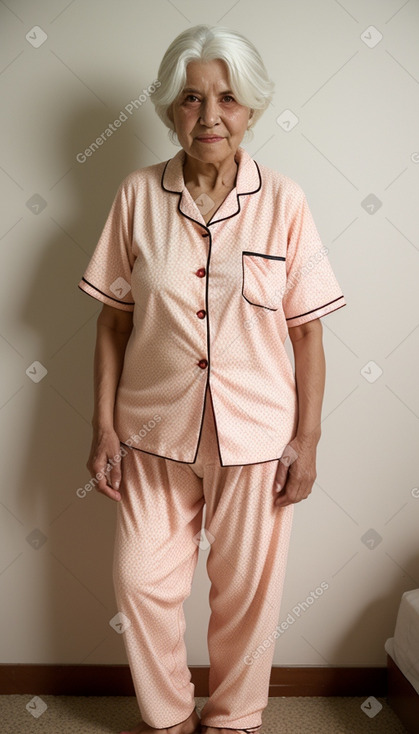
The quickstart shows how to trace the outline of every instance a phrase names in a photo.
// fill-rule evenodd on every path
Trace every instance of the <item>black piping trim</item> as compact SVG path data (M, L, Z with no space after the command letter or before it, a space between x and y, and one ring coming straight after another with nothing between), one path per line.
M207 395L208 379L205 387L204 400L204 405L203 410L201 415L201 419L199 432L197 444L196 448L193 462L183 462L186 463L195 463L199 449L199 445L200 445L203 426L203 421L205 410L206 401Z
M166 188L163 183L164 178L167 167L171 159L169 159L166 163L162 173L161 182L161 186L163 190L167 192L176 194L180 196L178 203L177 208L180 214L191 221L199 225L209 233L209 230L205 224L194 219L181 211L180 206L181 201L182 197L182 191L176 191Z
M245 300L250 304L256 307L260 307L266 309L264 310L269 310L274 311L274 312L278 310L278 308L270 308L270 307L259 304L254 303L248 300L244 294L243 293L243 285L242 288L242 292L241 294L244 299Z
M244 192L236 194L237 201L238 207L237 211L227 217L222 218L214 221L210 220L207 225L218 223L224 221L233 217L239 214L241 210L241 207L239 197L241 196L245 196L254 194L261 190L262 184L262 179L260 170L257 162L252 159L257 169L259 180L258 186L255 190L248 192ZM222 206L221 204L219 208ZM215 211L214 217L216 213Z
M209 243L209 248L206 266L205 300L206 319L205 320L207 328L207 379L205 387L203 407L197 444L194 457L193 462L183 462L186 463L195 463L198 453L201 439L207 396L209 385L210 361L210 351L209 347L210 343L209 334L209 322L208 299L208 278L212 241L211 234L208 229ZM220 456L220 463L221 461L221 454ZM217 441L218 443L218 436Z
M168 159L162 173L161 184L162 189L167 192L176 194L180 196L178 203L178 211L186 218L198 224L209 232L208 226L229 219L239 214L241 210L241 207L239 197L244 196L251 195L260 191L262 184L262 179L260 170L257 162L251 159L255 165L257 169L259 180L258 187L253 191L236 194L238 209L233 214L218 220L213 221L212 219L205 225L186 214L180 209L180 204L182 199L183 193L182 191L176 191L166 188L163 182L166 169L171 159ZM222 202L216 211L213 216L215 216L217 212L221 207L224 202Z
M200 221L194 219L188 215L183 212L180 208L181 198L183 197L179 197L177 208L180 214L191 221L197 224L207 231L208 233L210 232L207 226L201 222L198 222Z
M163 170L161 180L161 186L166 192L180 194L183 192L181 191L177 191L166 188L163 183L166 170L168 165L172 159L168 159L166 163Z
M97 291L111 300L118 302L125 305L135 305L135 302L126 302L112 297L102 291L95 286L84 278L83 276L81 279L82 280ZM78 287L82 290L83 290L79 285Z
M200 431L193 463L195 462L198 454L202 431L203 426L205 409L207 394L209 391L209 398L213 407L212 397L209 380L210 380L211 359L210 346L210 321L208 303L209 273L210 271L210 262L212 246L212 236L210 231L208 228L209 246L206 266L205 299L205 305L207 317L206 319L207 331L207 359L208 363L207 368L207 381L205 387L205 392L203 409L201 419ZM220 463L222 466L222 461L219 441L218 436L218 431L215 418L215 412L213 408L214 422Z
M195 463L198 451L195 454L194 460L189 462L182 460L162 455L132 446L120 441L120 443L128 448L161 458L176 462L190 465ZM249 462L245 463L241 462L236 464L223 464L220 454L220 464L222 467L237 466L247 466L260 464L265 463L272 461L279 461L283 454L281 456L276 458L262 461L258 462ZM202 429L202 421L201 423L201 427L200 436ZM218 442L218 431L217 433L217 444ZM214 423L215 421L215 414L214 416Z
M343 295L321 306L299 315L294 317L290 317L285 320L287 321L299 318L314 312L322 309L329 305L338 301L343 298L345 297ZM342 306L346 305L347 304L342 304Z
M222 462L221 453L221 449L219 439L217 426L215 413L214 406L212 398L211 388L209 384L209 390L212 408L214 425L215 427L215 431L218 451L220 463L221 466L225 466Z
M242 255L248 255L264 257L265 258L283 261L287 260L285 259L287 258L281 256L267 255L269 254L260 253L249 251L242 251Z
M258 304L251 301L245 296L244 292L245 276L244 265L245 261L244 260L243 255L253 255L262 257L281 261L285 261L285 257L269 255L260 253L256 253L251 251L242 251L242 285L241 294L244 299L250 304L254 306L263 308L267 310L277 311L279 307L275 308L269 307L262 304Z

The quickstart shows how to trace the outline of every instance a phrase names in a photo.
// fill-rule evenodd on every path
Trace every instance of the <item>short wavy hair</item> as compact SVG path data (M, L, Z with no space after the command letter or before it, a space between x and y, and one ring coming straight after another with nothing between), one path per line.
M253 133L249 128L254 126L272 100L274 89L274 83L269 77L261 57L255 46L240 33L221 26L197 25L182 32L174 39L166 51L158 69L158 79L160 86L150 95L156 112L169 131L170 140L176 144L177 138L174 125L168 116L167 110L181 92L185 84L187 75L186 69L189 62L195 60L205 62L215 59L223 60L228 67L230 85L237 102L253 110L253 114L247 132L251 140Z

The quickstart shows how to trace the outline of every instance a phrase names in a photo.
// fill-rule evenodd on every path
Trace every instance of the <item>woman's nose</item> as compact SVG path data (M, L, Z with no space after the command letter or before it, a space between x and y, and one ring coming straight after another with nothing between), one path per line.
M210 126L214 125L218 121L219 115L217 107L217 104L215 100L205 100L202 104L201 110L201 114L200 118L203 124Z

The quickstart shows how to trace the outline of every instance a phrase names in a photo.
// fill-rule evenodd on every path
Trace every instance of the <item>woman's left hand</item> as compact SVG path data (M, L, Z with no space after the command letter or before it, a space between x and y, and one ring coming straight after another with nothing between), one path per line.
M308 438L303 439L296 436L286 447L279 462L274 482L274 490L276 490L279 484L281 488L274 501L275 506L283 507L300 501L307 498L311 492L316 476L316 458L317 440Z

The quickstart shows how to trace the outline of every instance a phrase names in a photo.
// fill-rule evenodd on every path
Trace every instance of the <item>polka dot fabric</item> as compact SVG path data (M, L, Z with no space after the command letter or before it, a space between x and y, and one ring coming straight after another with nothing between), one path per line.
M261 725L263 712L268 703L269 683L276 641L280 634L277 630L291 534L294 505L280 508L274 506L276 461L244 466L220 467L214 418L210 398L207 394L202 434L196 462L188 465L130 449L122 459L121 500L118 504L113 566L114 586L118 609L125 626L123 637L142 719L152 727L166 728L184 721L195 708L194 688L187 662L187 652L184 641L185 621L183 603L189 595L199 552L207 554L206 566L211 583L209 598L211 610L207 637L210 662L209 697L200 713L202 723L209 726L232 729L258 729ZM201 534L204 502L206 506L205 529Z
M254 161L243 147L235 152L238 165L236 185L207 224L183 181L184 150L180 150L171 160L131 172L120 185L99 241L78 287L105 304L133 312L134 327L129 339L115 403L115 428L121 441L140 451L191 464L196 457L203 416L206 386L210 386L214 411L220 462L222 466L245 465L279 459L287 443L294 437L297 423L297 394L293 370L284 346L289 327L300 325L347 305L319 236L301 187L288 177Z

